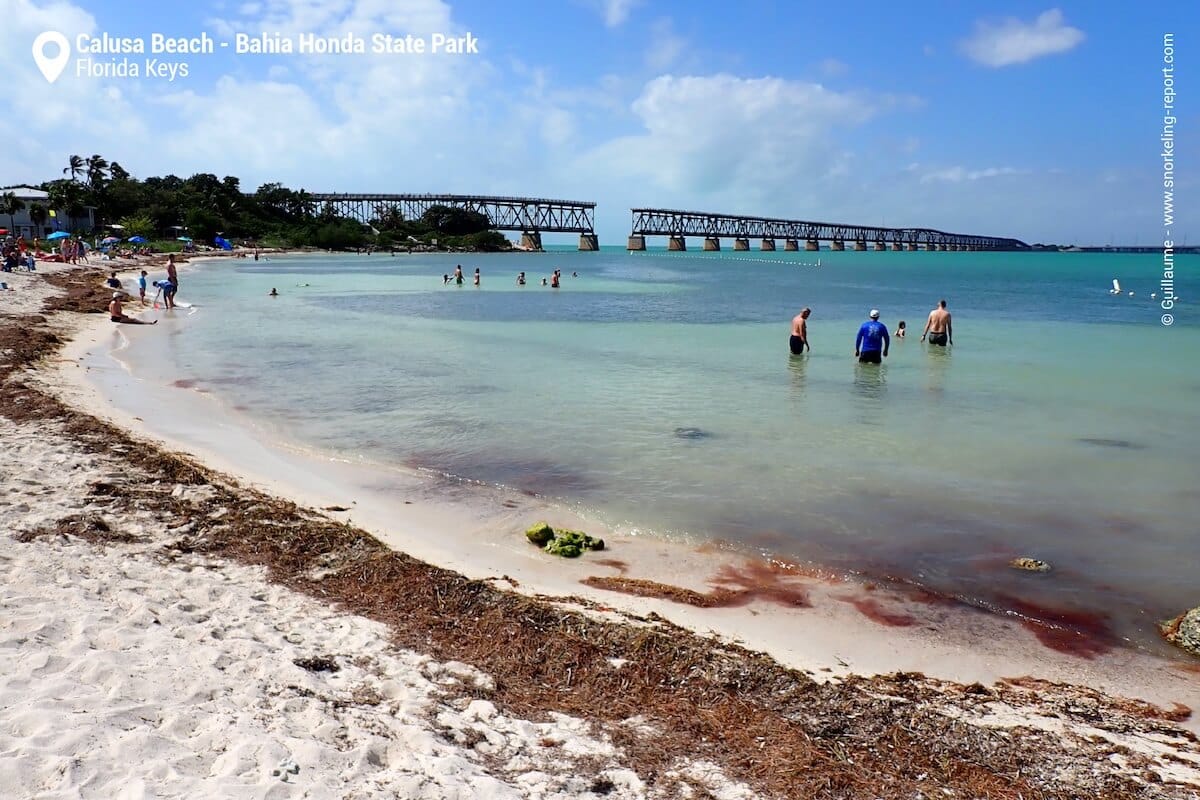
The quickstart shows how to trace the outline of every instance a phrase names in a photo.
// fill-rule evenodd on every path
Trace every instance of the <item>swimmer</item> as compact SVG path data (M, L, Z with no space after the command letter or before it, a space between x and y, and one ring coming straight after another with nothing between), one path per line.
M268 294L268 296L275 297L279 296L278 295L277 289L273 287Z
M898 338L904 338L906 334L906 322L902 320L897 323L897 326L895 332L895 336Z
M952 330L951 315L946 308L947 301L943 299L939 301L938 307L931 311L922 336L922 341L928 340L930 344L942 346L952 345Z
M811 347L808 342L807 335L807 320L811 313L811 309L807 307L792 319L791 334L789 340L789 346L790 350L793 355L798 355L804 353L806 345L811 352Z
M524 270L517 275L516 284L520 286L526 285L526 279Z

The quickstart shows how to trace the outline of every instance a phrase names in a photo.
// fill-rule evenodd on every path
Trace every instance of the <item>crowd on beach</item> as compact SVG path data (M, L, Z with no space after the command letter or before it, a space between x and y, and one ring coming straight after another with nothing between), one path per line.
M880 310L872 309L869 313L869 319L860 326L856 336L854 355L860 363L881 364L883 358L888 356L892 338L886 325L880 321ZM921 339L932 345L944 347L952 345L952 317L947 308L947 301L943 298L929 314ZM806 348L811 352L808 336L808 320L813 310L806 307L792 319L789 349L794 356L803 354ZM895 334L896 338L905 338L907 329L906 321L902 320L897 323Z
M137 279L138 299L141 307L145 308L148 304L147 300L148 284L152 284L157 289L152 303L155 309L159 307L158 299L161 295L166 310L172 310L176 307L175 298L179 284L178 272L174 254L170 254L165 265L166 275L163 279L150 282L148 270L142 269ZM156 324L157 320L148 323L125 313L123 304L127 300L132 301L132 294L126 290L116 271L112 271L105 285L114 290L108 308L112 323L117 323L141 325L146 324Z

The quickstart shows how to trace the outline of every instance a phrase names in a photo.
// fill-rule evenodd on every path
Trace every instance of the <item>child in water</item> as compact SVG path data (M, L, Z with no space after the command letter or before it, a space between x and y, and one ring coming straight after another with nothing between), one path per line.
M904 338L906 334L906 322L902 320L897 323L895 331L895 336L899 338Z

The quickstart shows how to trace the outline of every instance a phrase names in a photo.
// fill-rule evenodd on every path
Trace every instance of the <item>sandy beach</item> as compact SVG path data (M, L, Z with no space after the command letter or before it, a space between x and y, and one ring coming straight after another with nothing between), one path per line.
M0 514L7 545L0 557L0 795L7 797L717 797L1186 798L1200 792L1200 668L1117 646L1094 650L1043 626L951 605L899 586L868 584L793 564L768 565L719 547L689 548L607 530L527 496L473 490L471 503L455 502L463 487L329 460L269 440L195 387L135 384L112 356L124 337L163 335L171 326L114 326L103 313L106 271L135 266L102 264L75 269L53 264L12 275L0 301L0 434L6 453ZM549 516L553 525L584 526L605 536L607 551L566 562L528 546L521 531Z

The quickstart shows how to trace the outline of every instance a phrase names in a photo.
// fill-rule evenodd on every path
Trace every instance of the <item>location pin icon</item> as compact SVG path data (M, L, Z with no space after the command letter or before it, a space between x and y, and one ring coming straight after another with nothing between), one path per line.
M56 31L47 31L40 34L34 41L32 51L36 65L48 82L52 83L56 81L65 68L70 57L70 46L67 37ZM58 54L52 57L47 57L44 52L47 44L56 44L58 48Z

